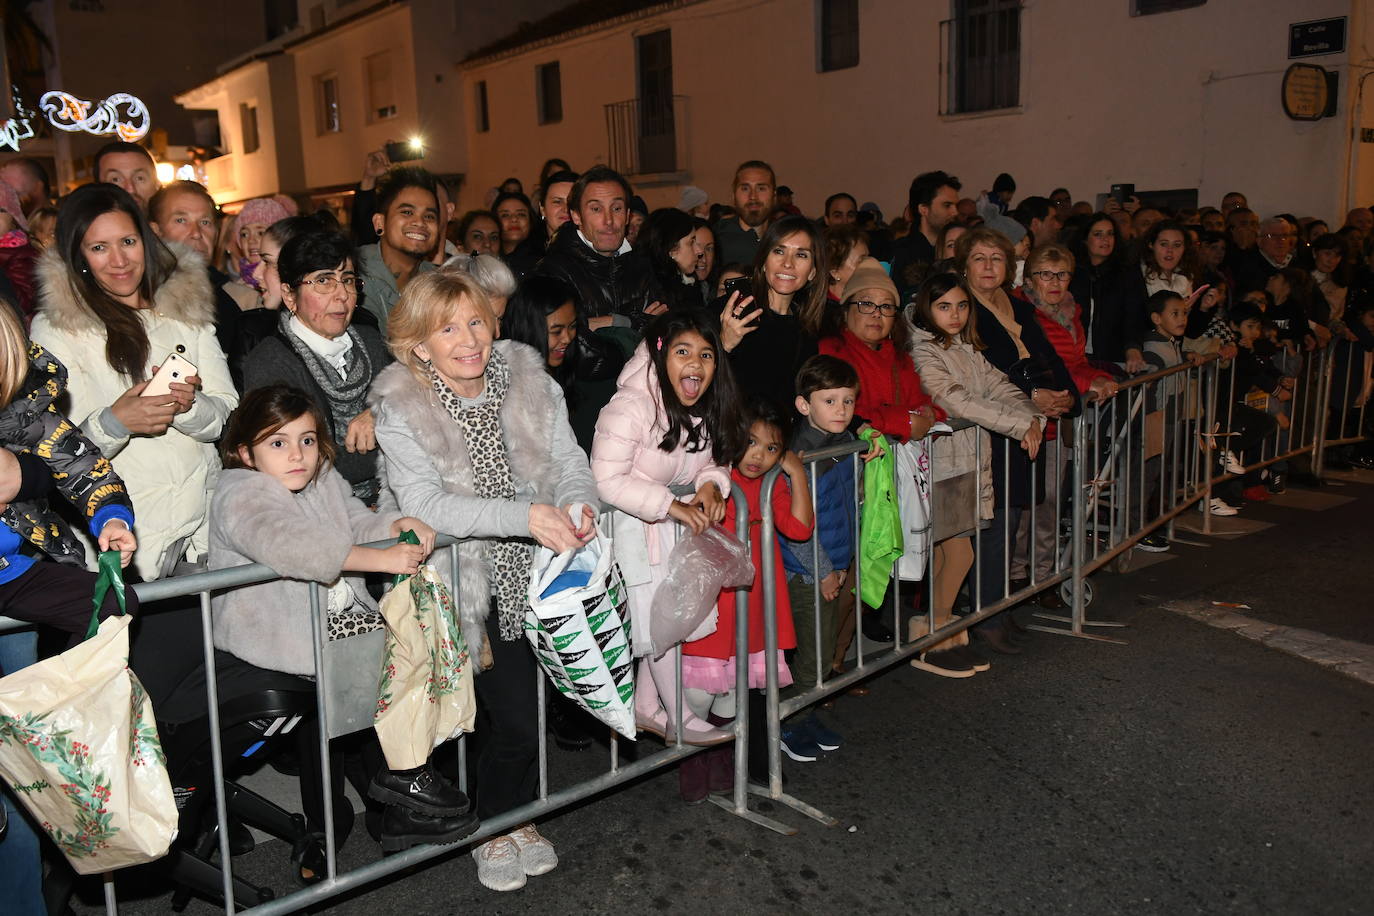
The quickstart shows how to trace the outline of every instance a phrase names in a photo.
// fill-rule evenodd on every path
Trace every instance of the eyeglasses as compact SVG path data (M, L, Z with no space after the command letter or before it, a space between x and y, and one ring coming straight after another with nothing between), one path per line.
M873 314L878 311L884 316L891 317L896 315L900 308L898 305L890 304L879 304L871 301L863 300L851 300L849 304L856 308L860 314Z
M1063 270L1059 271L1041 270L1031 272L1031 276L1045 282L1053 280L1066 281L1070 279L1072 275L1072 271Z
M352 274L347 274L340 276L327 274L319 277L299 281L301 285L313 285L322 295L333 295L341 285L347 294L355 294L364 287L362 278Z
M1289 241L1294 240L1297 238L1296 234L1290 233L1264 233L1262 237L1271 240L1282 240Z

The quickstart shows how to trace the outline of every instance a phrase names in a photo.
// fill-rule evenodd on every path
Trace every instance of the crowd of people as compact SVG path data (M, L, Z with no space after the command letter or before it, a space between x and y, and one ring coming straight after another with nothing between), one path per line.
M488 192L487 208L456 214L452 190L425 169L369 154L347 224L283 196L251 200L226 217L199 183L159 184L145 148L115 141L95 156L95 181L54 202L40 165L22 157L0 165L0 431L1 613L76 634L88 605L95 547L121 550L132 582L261 561L288 579L215 596L214 645L249 670L314 674L306 582L327 584L330 639L379 628L377 574L414 574L440 532L460 538L456 608L474 660L481 722L469 802L442 752L417 770L389 771L366 739L340 750L369 806L367 828L386 850L462 840L483 821L535 799L539 740L534 656L522 632L534 543L562 553L587 543L604 517L629 591L639 732L711 747L725 743L738 705L757 706L772 661L789 696L843 671L856 630L876 644L895 639L877 606L855 594L855 463L842 457L804 463L816 450L868 438L864 462L958 418L977 425L929 439L938 492L931 527L931 611L938 626L1050 576L1061 538L1057 517L1072 451L1064 427L1133 376L1217 357L1235 366L1236 383L1214 458L1227 480L1207 509L1223 516L1285 489L1285 465L1255 467L1259 442L1288 429L1304 353L1332 350L1331 438L1357 438L1374 375L1374 212L1358 207L1337 228L1317 217L1258 216L1236 192L1214 207L1167 210L1133 197L1076 203L1065 188L1020 197L1007 173L975 195L944 170L917 174L898 218L840 191L813 217L802 213L766 161L743 161L723 202L687 186L677 206L651 210L615 170L549 159L529 189L515 177ZM655 658L648 615L678 540L720 523L733 530L732 486L759 518L762 479L776 466L774 544L750 526L753 559L775 551L779 659L764 657L762 586L750 586L748 658L736 659L732 593L679 650ZM934 675L967 678L1024 649L1024 625L1008 610L918 655L911 664ZM510 891L558 864L553 847L530 823L473 849L480 882ZM315 840L292 851L302 882L322 877L324 807L347 807L341 784L321 786L302 753L303 806ZM800 764L842 747L844 738L810 709L783 723L782 750ZM689 804L730 787L733 769L723 748L684 761L679 786ZM590 720L568 702L553 702L548 717L560 747L588 747ZM14 899L24 899L28 869L13 825L0 857ZM33 648L0 636L5 672L22 665ZM48 505L49 490L70 500L83 529L75 532ZM410 529L422 541L373 551L356 545ZM751 731L750 771L766 771L765 730ZM1331 459L1374 466L1365 450L1346 445ZM735 663L748 665L749 697L734 696ZM1156 411L1181 391L1163 383L1151 394ZM1144 468L1152 494L1162 474L1156 458ZM926 636L924 612L911 617L909 637ZM1044 608L1064 606L1055 589L1035 597ZM1170 549L1159 531L1139 546ZM353 821L335 818L341 843Z

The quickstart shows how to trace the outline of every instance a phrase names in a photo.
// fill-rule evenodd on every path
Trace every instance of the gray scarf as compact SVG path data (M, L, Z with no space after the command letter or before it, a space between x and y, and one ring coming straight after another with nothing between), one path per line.
M342 377L304 342L291 331L289 325L290 313L283 309L279 320L281 333L298 354L315 382L325 393L336 439L341 443L350 423L367 408L366 400L373 378L373 368L362 339L354 328L350 327L345 331L354 343L345 358L345 373Z
M1071 293L1065 291L1064 297L1058 306L1052 306L1044 302L1036 293L1032 285L1028 283L1023 286L1022 292L1039 312L1049 317L1068 331L1071 337L1076 338L1074 323L1078 310Z
M465 405L433 369L429 369L430 382L444 408L463 431L472 465L475 496L486 499L514 499L516 489L500 426L500 410L510 385L510 369L504 357L493 348L485 372L485 401L474 406ZM523 638L523 623L527 606L527 592L531 571L531 550L528 543L514 540L486 540L484 544L491 579L496 591L500 640L512 643Z

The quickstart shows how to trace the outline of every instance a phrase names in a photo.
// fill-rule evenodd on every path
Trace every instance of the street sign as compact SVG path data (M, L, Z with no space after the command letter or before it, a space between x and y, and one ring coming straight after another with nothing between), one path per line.
M1332 97L1326 69L1316 65L1297 63L1289 66L1282 81L1282 101L1284 113L1291 119L1316 121L1326 116Z
M1328 19L1294 23L1289 26L1289 59L1296 58L1341 53L1345 51L1346 45L1347 17L1337 17Z

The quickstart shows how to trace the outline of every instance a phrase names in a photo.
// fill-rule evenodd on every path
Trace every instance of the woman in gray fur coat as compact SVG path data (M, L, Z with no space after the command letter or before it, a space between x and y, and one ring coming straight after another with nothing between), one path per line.
M482 821L535 799L538 753L536 663L522 630L534 541L559 552L579 547L592 533L597 490L586 458L571 432L561 389L547 373L541 355L531 347L510 341L494 341L496 322L486 294L466 273L438 271L412 279L388 319L389 348L398 362L380 373L371 396L385 479L403 511L445 533L466 539L458 548L462 573L455 596L466 641L483 662L475 683L479 706L487 716L477 766L477 812ZM473 850L481 883L494 890L513 890L557 863L553 848L530 824Z

